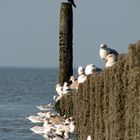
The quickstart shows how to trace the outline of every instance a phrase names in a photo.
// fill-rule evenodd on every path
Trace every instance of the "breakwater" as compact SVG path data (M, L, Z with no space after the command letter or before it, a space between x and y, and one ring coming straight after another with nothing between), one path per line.
M72 95L67 95L62 98L60 102L56 104L57 109L59 109L60 113L69 116L73 115L76 122L77 132L78 136L78 140L86 140L88 135L91 135L92 140L140 140L140 40L134 44L130 44L128 48L128 53L120 55L118 59L117 63L110 68L105 69L99 73L95 73L89 76L88 77L86 83L80 84L78 90L74 90Z

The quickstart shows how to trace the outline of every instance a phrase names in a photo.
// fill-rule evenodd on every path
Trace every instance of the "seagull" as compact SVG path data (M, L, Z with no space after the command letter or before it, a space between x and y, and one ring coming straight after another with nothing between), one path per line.
M75 121L71 121L69 125L70 129L70 133L73 134L74 134L76 126L76 125Z
M69 4L70 2L76 9L76 6L74 2L74 0L68 0Z
M46 112L38 112L37 115L43 118L45 118L48 113Z
M70 80L71 85L70 83L70 88L72 89L76 89L78 84L78 83L77 79L73 76L71 76L69 82Z
M84 74L82 74L78 76L78 85L79 83L83 83L87 80L87 76Z
M61 131L57 130L54 132L55 131L51 131L51 133L47 133L43 134L43 137L47 140L64 140L63 133Z
M78 75L86 74L85 73L85 69L81 66L79 66L78 69Z
M99 54L101 59L104 61L106 56L109 54L115 54L117 56L120 54L115 50L110 48L105 44L101 44L100 47Z
M70 87L67 82L64 82L63 89L63 94L71 94L72 93L72 89Z
M51 112L47 112L45 117L49 119L52 117L54 117L58 114Z
M59 84L57 84L56 87L56 91L60 97L63 93L63 87Z
M70 137L68 136L70 132L72 135L75 131L76 125L75 126L75 121L71 121L70 123L66 125L64 124L57 124L55 125L56 129L58 129L64 132L67 132L65 133L63 134L67 136L65 137Z
M76 81L78 80L74 77L76 76L70 76L69 83L68 81L69 85L70 85Z
M31 115L31 116L25 118L31 121L33 123L43 123L44 121L42 117L38 116Z
M87 78L87 76L85 74L85 69L81 66L79 66L78 69L78 79L77 77L78 85L80 83L84 83L84 82Z
M49 122L49 119L46 119L44 122L43 127L47 129L48 131L49 133L53 127L53 124Z
M35 126L31 128L30 129L30 130L37 134L41 134L46 133L50 131L48 128L41 126Z
M61 121L60 123L48 124L48 122L46 122L46 125L42 125L45 127L43 128L48 128L49 131L49 128L51 133L46 133L43 135L46 139L53 140L70 140L69 137L70 135L69 134L74 132L75 128L75 125L72 124L74 123L69 121L70 119L71 118L67 118L63 123ZM50 123L50 118L49 121Z
M104 66L109 67L110 67L115 64L117 60L117 56L114 54L108 54L105 59L106 65Z
M64 117L63 116L59 116L57 115L55 116L50 118L49 121L49 122L53 124L64 123L66 121Z
M93 74L93 72L97 72L102 71L99 67L98 69L94 64L88 64L85 69L85 74L88 75Z
M49 111L53 109L54 107L54 105L50 103L46 105L43 105L35 106L42 111Z

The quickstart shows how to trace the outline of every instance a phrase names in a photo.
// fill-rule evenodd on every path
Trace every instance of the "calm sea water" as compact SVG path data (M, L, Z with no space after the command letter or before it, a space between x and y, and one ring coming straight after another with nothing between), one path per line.
M30 128L34 125L28 121L25 117L29 116L30 115L34 115L39 111L36 107L36 105L45 104L47 104L53 101L53 97L55 93L56 94L55 90L55 86L57 82L57 69L51 68L0 68L0 140L43 140L43 137L38 135L31 132L29 128Z

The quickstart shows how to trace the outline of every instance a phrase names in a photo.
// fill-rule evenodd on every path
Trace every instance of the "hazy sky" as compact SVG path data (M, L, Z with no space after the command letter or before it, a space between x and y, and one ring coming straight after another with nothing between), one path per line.
M47 67L58 67L59 63L59 21L60 9L62 0L0 0L0 66L8 66ZM140 0L75 0L77 7L73 9L74 19L73 23L74 29L73 34L74 66L76 67L80 65L84 66L90 63L92 63L99 67L103 67L104 66L98 54L99 48L100 43L107 43L109 47L116 49L120 53L127 53L129 44L134 43L140 39Z

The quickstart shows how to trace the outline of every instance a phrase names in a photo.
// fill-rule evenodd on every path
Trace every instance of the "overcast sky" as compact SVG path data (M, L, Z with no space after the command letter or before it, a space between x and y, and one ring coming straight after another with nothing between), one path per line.
M0 0L0 66L16 66L39 67L58 67L59 63L59 21L60 9L62 0ZM92 63L99 67L104 67L103 63L99 57L99 45L102 43L107 43L109 47L116 49L120 53L127 53L129 44L134 43L140 39L140 0L74 0L78 8L73 8L73 14L74 18L73 25L74 26L73 33L73 38L74 68L80 65L85 66L88 64Z

